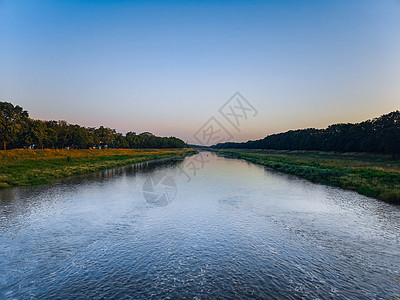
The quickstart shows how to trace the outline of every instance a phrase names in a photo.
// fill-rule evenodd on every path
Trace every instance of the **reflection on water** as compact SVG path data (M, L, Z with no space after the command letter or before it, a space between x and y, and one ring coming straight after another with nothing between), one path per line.
M347 191L315 184L240 160L223 158L212 153L206 153L208 162L189 183L180 173L181 160L168 160L144 163L61 180L53 184L34 187L11 188L0 191L0 299L41 298L55 299L120 298L142 299L157 298L200 298L339 299L396 299L400 294L400 211L397 207ZM177 193L173 202L163 207L152 206L143 199L142 188L147 177L167 173L177 182Z

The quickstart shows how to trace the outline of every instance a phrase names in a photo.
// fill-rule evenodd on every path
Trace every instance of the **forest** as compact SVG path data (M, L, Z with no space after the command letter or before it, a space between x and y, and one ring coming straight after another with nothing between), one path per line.
M185 142L178 138L174 137L159 137L147 132L137 134L132 131L125 134L119 133L114 129L101 126L99 128L89 127L85 127L74 124L70 124L65 121L56 121L52 120L48 121L37 120L30 118L28 112L21 107L8 102L0 102L0 141L4 150L18 148L41 149L47 148L56 149L78 149L101 148L130 148L134 149L151 148L182 148L187 146Z
M211 148L220 149L259 149L282 150L312 150L323 151L346 152L358 152L381 153L390 155L394 158L400 157L400 111L395 111L376 118L358 123L349 123L335 124L331 125L325 129L318 129L312 128L286 131L288 132L269 135L262 139L240 143L228 142L215 145Z

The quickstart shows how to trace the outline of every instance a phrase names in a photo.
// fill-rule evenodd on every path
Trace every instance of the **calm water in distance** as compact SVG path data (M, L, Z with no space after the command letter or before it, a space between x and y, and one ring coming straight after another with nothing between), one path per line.
M204 151L207 162L190 181L179 170L193 158L140 164L62 180L50 185L6 189L0 191L0 299L163 299L168 298L209 299L400 299L400 208L341 189L319 185L240 160L226 158ZM151 205L144 200L142 189L147 177L163 175L170 175L176 181L176 196L170 204L162 207Z

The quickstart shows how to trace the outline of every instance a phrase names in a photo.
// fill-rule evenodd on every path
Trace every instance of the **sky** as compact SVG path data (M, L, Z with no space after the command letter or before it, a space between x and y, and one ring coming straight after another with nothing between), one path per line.
M269 134L300 128L323 128L333 123L358 122L400 109L400 0L273 1L116 1L0 0L0 100L20 105L29 112L32 118L47 120L62 120L90 127L107 126L123 133L148 131L161 136L177 136L190 143L196 143L195 135L212 116L237 141L262 138ZM236 92L240 93L254 109L236 128L218 111Z

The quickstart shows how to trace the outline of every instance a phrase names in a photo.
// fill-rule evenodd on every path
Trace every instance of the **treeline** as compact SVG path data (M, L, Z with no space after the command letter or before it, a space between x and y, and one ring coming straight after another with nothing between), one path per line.
M332 125L325 129L316 129L312 128L299 130L293 130L283 133L270 135L260 140L250 141L243 143L221 143L212 147L217 149L228 148L255 149L288 150L312 150L325 151L348 152L359 152L382 153L389 154L393 157L400 157L400 111L395 111L377 118L354 124L350 123Z
M48 121L36 120L29 118L29 114L22 107L6 102L0 102L0 139L4 150L16 148L64 148L87 149L92 147L99 148L182 148L187 146L185 142L178 138L174 137L158 137L148 132L137 134L134 132L129 132L125 135L118 133L113 129L101 126L98 128L85 127L73 124L69 124L64 121Z

